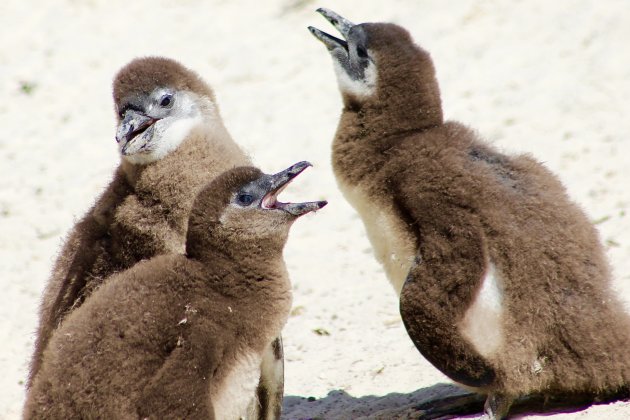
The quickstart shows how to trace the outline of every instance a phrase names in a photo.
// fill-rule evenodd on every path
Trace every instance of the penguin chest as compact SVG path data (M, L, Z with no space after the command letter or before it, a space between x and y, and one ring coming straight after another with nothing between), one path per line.
M340 182L339 185L342 192L348 201L360 215L364 224L376 258L382 265L391 284L399 296L417 252L415 238L407 228L406 224L399 218L391 205L387 205L370 197L368 193L359 187L355 187Z
M255 353L250 353L238 356L233 365L227 371L227 373L216 389L212 398L212 404L216 419L239 419L247 417L248 407L255 395L260 376L261 356Z

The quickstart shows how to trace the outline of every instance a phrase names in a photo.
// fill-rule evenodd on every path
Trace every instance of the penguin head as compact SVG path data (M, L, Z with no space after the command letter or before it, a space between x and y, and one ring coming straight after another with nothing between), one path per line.
M113 96L117 117L116 140L122 157L133 164L147 164L161 159L177 148L192 129L204 122L213 121L220 121L212 90L198 75L173 60L160 57L146 57L133 60L119 71L113 82Z
M282 249L286 240L290 226L300 216L320 209L326 205L327 201L320 201L296 203L286 203L278 201L277 196L293 179L312 164L305 162L299 162L276 174L270 175L262 173L259 169L251 167L238 167L223 173L199 193L196 199L190 216L187 243L187 254L197 254L196 250L211 245L224 247L229 246L242 246L248 249L251 245Z
M441 101L434 66L429 54L415 44L408 31L397 25L389 23L367 23L355 24L329 9L321 8L316 11L321 14L340 32L344 39L340 39L311 26L307 29L325 45L332 57L340 90L346 103L360 106L366 103L378 103L382 105L387 101L402 105L407 104L411 107L420 102L424 110L439 111L441 119Z
M356 97L360 99L371 96L375 93L377 82L377 74L375 61L369 43L369 35L365 29L364 24L356 25L343 17L328 9L321 8L316 10L325 17L340 32L344 39L340 39L311 26L308 28L314 36L324 44L333 58L333 63L339 86L342 93Z

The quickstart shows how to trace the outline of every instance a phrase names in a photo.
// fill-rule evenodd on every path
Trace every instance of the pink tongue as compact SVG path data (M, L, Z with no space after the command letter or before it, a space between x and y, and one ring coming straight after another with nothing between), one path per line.
M265 198L263 200L263 206L267 208L274 208L277 201L275 195L268 195L270 196L265 196Z
M273 193L264 197L263 202L263 206L269 208L276 208L287 203L282 203L278 202L277 197L288 185L291 182L289 182L280 187L280 188Z

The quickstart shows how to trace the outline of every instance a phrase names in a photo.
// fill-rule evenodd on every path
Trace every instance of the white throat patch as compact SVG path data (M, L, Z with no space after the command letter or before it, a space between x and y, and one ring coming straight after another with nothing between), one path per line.
M131 155L124 155L123 157L132 164L146 164L160 160L177 148L188 135L193 128L200 124L202 120L200 116L177 119L173 121L161 120L155 123L156 133L150 141L155 142L155 147L148 152L138 153Z
M368 97L374 94L376 90L377 80L377 74L376 65L370 61L364 73L365 76L363 80L355 80L350 77L339 62L337 60L333 60L334 69L336 74L340 91L344 93L352 95L359 98L363 98Z

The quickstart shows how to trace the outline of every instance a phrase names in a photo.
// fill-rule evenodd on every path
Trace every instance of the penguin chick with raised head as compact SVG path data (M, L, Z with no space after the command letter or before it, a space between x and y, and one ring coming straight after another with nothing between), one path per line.
M488 396L485 409L493 418L505 417L514 398L538 392L547 395L586 393L593 396L625 389L630 378L630 320L611 290L609 268L597 232L581 209L570 200L561 182L539 162L526 155L510 156L500 153L482 141L472 130L457 122L443 120L440 95L432 60L427 52L415 45L406 29L387 23L367 23L356 25L327 9L318 9L344 36L342 40L310 26L311 33L325 44L332 57L344 106L332 149L333 168L340 189L361 216L377 257L400 298L400 309L404 325L419 351L436 367L457 382Z
M174 60L157 57L134 59L119 71L113 83L113 95L117 116L116 138L122 158L111 183L84 217L74 226L59 254L43 296L40 311L40 319L32 362L29 383L37 373L41 356L53 331L73 308L77 308L102 281L112 274L130 267L139 261L160 254L175 252L183 253L188 216L197 191L224 170L249 164L249 159L232 140L223 126L211 88L194 73Z
M282 253L291 224L300 216L323 207L327 202L282 203L277 200L278 193L296 176L311 164L300 162L275 175L267 175L252 167L239 167L222 174L198 194L190 216L185 255L175 253L155 257L111 277L80 307L74 310L54 333L44 353L39 374L35 378L25 406L25 419L110 418L135 418L238 419L246 416L259 379L262 359L266 350L278 336L288 317L291 305L291 288Z

